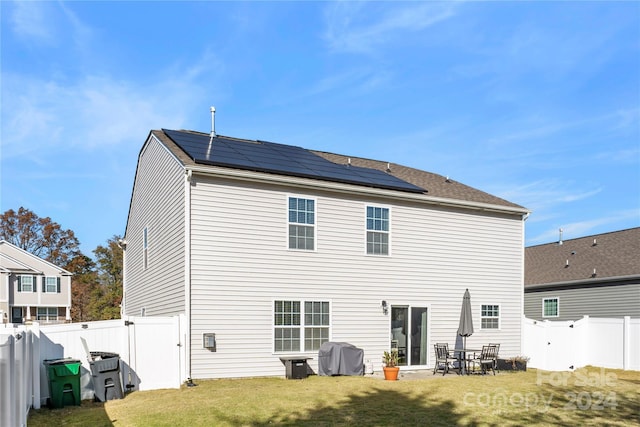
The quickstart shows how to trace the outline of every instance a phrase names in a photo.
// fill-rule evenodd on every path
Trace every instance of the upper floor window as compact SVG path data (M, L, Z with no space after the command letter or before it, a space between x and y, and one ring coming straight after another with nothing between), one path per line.
M554 297L552 298L543 298L543 317L559 317L559 298Z
M47 293L60 293L60 278L58 277L43 277L42 280L43 281L42 288L42 292Z
M481 305L481 329L499 329L500 325L500 309L499 305Z
M328 301L309 301L287 300L279 300L274 302L274 352L283 352L318 351L321 345L329 340L330 316L330 306Z
M367 254L385 255L389 255L389 208L367 206L366 211L366 216L367 238L366 237Z
M288 215L289 231L289 249L314 250L315 230L315 201L311 199L289 197Z
M18 292L37 292L35 276L27 275L21 275L17 277L18 279Z
M148 229L146 226L143 230L143 269L147 269L148 265Z

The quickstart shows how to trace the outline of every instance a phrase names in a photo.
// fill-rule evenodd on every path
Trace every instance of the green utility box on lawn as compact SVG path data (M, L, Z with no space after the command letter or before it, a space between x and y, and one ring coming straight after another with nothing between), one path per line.
M75 405L79 406L81 403L80 371L81 362L79 360L68 358L63 359L47 360L43 362L45 366L49 382L50 400L50 406L53 408L60 408L70 405Z

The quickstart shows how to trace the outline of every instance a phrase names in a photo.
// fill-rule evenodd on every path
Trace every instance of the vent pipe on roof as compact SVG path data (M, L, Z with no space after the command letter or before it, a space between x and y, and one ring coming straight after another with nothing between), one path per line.
M559 239L558 244L561 245L563 244L563 230L561 227L559 230Z
M594 237L592 246L597 246L597 239L595 238Z
M215 129L215 107L213 106L210 107L211 115L211 130L210 135L211 139L215 137L216 136Z
M209 159L210 157L213 145L213 138L216 136L215 131L215 107L211 105L210 109L211 113L211 128L209 144L208 145L206 154L206 158Z

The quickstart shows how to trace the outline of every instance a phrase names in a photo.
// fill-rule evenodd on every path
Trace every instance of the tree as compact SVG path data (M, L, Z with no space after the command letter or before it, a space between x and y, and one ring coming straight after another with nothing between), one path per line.
M122 250L118 245L119 235L107 240L107 247L99 246L94 250L97 262L81 253L78 241L72 230L63 230L60 225L52 221L49 217L41 218L29 209L20 207L17 212L11 209L0 216L0 238L5 240L72 273L72 299L71 314L73 321L88 321L120 318L120 310L123 282L122 278L123 260Z
M95 270L96 264L88 257L83 255L76 258L72 269L74 273L71 285L72 298L71 315L73 322L79 322L97 320L101 319L98 313L92 313L93 300L98 292L97 272Z
M122 300L123 278L122 279L123 263L123 253L118 243L122 237L115 235L107 241L107 247L99 246L93 251L95 255L98 271L97 278L100 286L97 297L94 301L94 309L100 312L102 319L115 319L120 318L120 308Z
M17 212L12 209L7 210L0 217L0 238L58 266L69 270L69 266L75 258L81 255L79 248L79 243L72 230L63 230L60 225L52 221L49 217L41 218L29 209L20 206Z

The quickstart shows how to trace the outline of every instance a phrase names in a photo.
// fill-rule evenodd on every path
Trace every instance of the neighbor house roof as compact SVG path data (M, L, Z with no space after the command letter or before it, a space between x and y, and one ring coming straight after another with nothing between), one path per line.
M581 282L587 283L628 279L635 276L640 278L640 227L600 234L529 247L525 248L525 289Z
M317 157L319 162L326 160L333 164L348 167L368 169L374 171L380 176L379 172L383 172L393 178L408 183L408 191L412 191L411 187L419 187L418 191L432 198L437 198L499 206L527 212L527 210L521 206L498 197L437 174L389 162L305 149L277 144L283 147L289 147L304 151L305 159L310 156ZM172 131L163 129L150 132L169 149L185 166L206 165L215 164L215 157L211 156L208 161L201 161L204 154L203 150L198 151L187 144L195 144L199 141L209 141L210 134L191 131ZM258 149L260 144L275 144L261 141L256 141L216 135L213 141L215 153L215 142L224 142L225 145L242 144L242 150L254 148ZM240 159L238 168L251 170L252 166L245 166ZM188 142L180 141L176 143L176 136L185 138Z
M72 275L72 273L54 264L31 253L5 240L0 240L0 267L2 272L23 273L27 273L42 274L42 272L11 256L11 253L16 254L22 254L34 260L34 262L45 264L53 268L63 275Z

